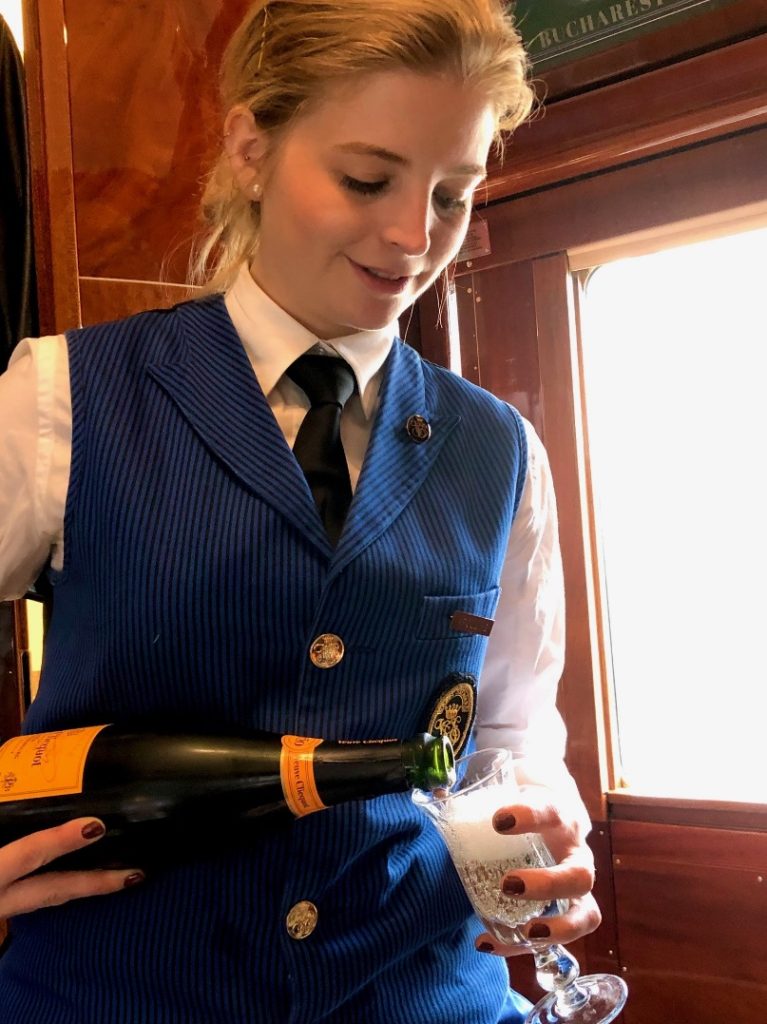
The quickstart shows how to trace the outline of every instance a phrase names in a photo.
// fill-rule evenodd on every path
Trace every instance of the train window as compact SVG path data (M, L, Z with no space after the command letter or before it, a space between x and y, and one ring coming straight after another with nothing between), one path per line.
M622 774L631 791L650 795L767 802L767 756L763 729L767 714L767 350L765 306L767 230L761 228L603 265L588 276L582 303L583 368L595 517L599 544L609 663L613 678Z

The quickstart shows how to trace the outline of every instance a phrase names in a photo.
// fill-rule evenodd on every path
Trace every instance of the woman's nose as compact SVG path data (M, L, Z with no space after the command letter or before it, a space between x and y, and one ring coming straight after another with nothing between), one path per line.
M432 210L429 201L420 197L413 198L395 203L387 210L387 217L383 230L383 235L386 242L395 245L409 256L423 256L429 251L430 243Z

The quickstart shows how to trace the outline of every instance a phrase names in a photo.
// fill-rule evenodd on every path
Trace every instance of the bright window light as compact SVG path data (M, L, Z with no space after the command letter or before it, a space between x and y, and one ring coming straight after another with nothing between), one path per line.
M23 53L24 44L23 35L22 0L0 0L0 15L4 18L15 38L19 50Z
M606 264L589 279L583 306L584 377L597 528L602 555L607 606L607 642L615 690L622 770L627 786L637 793L718 800L767 802L767 316L767 230L760 229Z

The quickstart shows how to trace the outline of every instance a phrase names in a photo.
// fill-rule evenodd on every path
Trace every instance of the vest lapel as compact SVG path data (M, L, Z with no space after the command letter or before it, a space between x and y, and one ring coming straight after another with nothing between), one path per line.
M184 348L181 355L173 360L148 366L148 372L169 396L209 450L244 485L297 527L303 535L329 557L332 549L316 510L307 483L272 413L226 310L222 295L205 300L182 304L173 311L181 325Z
M390 526L423 484L443 445L459 421L459 416L438 416L429 406L421 360L414 351L396 339L386 364L381 390L380 406L348 517L330 568L331 575L337 574ZM419 444L410 438L406 427L409 417L418 413L430 422L431 433L430 439Z

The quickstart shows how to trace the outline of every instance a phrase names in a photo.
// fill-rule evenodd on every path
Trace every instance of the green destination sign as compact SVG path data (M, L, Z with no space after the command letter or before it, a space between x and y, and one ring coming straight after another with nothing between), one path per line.
M529 53L537 69L577 60L596 50L618 45L636 35L660 30L672 23L687 19L727 5L736 0L613 0L515 0L510 0Z

